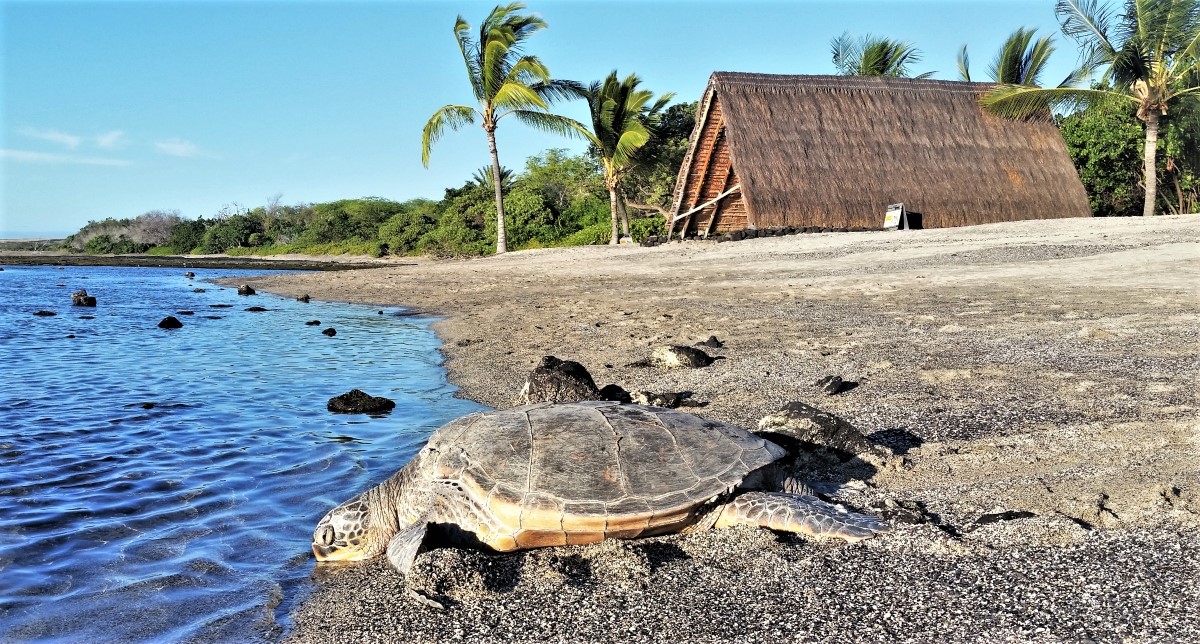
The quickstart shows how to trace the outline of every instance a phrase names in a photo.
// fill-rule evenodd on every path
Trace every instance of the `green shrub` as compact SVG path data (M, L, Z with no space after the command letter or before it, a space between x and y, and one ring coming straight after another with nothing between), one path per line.
M145 253L151 256L169 256L177 254L174 248L167 246L156 246L146 250Z
M482 232L470 226L465 214L450 212L444 215L436 228L423 236L418 243L418 248L422 253L440 257L465 256L479 256L491 252L492 245Z
M611 222L592 224L562 239L559 244L561 246L574 246L597 245L608 244L611 239Z
M403 212L393 216L380 226L378 236L381 242L385 243L388 252L394 255L404 255L416 250L421 238L428 233L435 229L437 224L432 217L420 212Z
M630 220L630 231L632 239L636 243L640 243L650 236L656 235L665 234L666 221L664 216L660 215L654 215L649 217Z

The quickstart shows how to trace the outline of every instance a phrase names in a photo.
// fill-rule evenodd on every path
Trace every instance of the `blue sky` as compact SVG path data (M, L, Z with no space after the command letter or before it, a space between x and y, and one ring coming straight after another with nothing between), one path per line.
M259 206L278 193L287 204L367 196L440 198L445 187L459 186L488 161L484 132L475 125L448 134L433 148L430 169L420 165L420 132L428 117L442 105L473 100L451 27L459 13L476 26L496 2L16 2L0 0L0 237L65 235L94 219L132 217L152 209L179 209L185 217L210 216L226 205ZM637 73L652 92L677 92L677 100L698 100L710 73L716 70L798 74L832 73L828 41L844 31L910 40L925 54L916 72L936 70L935 78L957 79L955 56L962 43L970 47L974 77L985 78L987 64L1009 32L1024 26L1055 34L1058 47L1044 82L1057 83L1076 62L1077 49L1057 31L1052 0L776 2L588 2L533 0L526 3L550 24L529 41L528 52L540 56L555 77L591 82L615 70ZM528 157L552 146L581 151L584 145L504 121L497 133L502 164L519 171ZM562 105L556 111L582 120L586 113L581 105Z

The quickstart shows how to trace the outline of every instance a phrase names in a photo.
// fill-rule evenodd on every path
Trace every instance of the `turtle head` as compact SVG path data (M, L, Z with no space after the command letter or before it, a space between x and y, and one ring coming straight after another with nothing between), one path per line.
M395 530L394 526L381 525L371 510L368 494L363 494L330 510L318 524L313 534L312 549L317 561L352 561L368 559L382 553Z

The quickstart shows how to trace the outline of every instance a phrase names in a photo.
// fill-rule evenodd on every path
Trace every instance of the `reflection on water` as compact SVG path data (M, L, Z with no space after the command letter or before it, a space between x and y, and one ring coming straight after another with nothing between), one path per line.
M387 476L404 463L434 428L479 406L452 397L427 320L383 314L376 308L296 302L266 295L239 297L235 290L202 283L203 279L251 272L195 269L196 280L185 279L182 269L79 267L6 267L0 274L0 359L4 376L0 399L0 639L81 641L273 638L313 567L308 537L324 511ZM385 416L334 415L324 409L327 399L354 388L396 400L397 408ZM70 293L84 287L99 300L95 309L70 306ZM182 330L161 330L156 325L164 317L188 309ZM59 313L54 317L34 317L41 308ZM326 326L338 329L334 338L319 333Z

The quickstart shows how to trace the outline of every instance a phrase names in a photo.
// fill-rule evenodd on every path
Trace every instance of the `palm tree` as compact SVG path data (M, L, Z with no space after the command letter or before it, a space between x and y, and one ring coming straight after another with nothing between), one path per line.
M493 169L490 165L478 168L472 176L472 181L477 185L483 188L490 189L494 189L494 176ZM500 182L502 191L507 192L512 186L514 181L512 169L501 167L500 172Z
M522 45L535 32L548 26L540 17L517 13L525 8L523 4L515 2L505 6L496 6L480 26L477 38L472 38L471 27L461 15L457 17L454 30L478 106L446 105L435 112L424 127L422 135L422 162L428 168L431 145L440 138L447 127L456 130L479 117L486 135L490 154L497 214L497 253L505 253L507 249L503 202L501 168L496 146L495 131L500 120L511 115L526 124L543 130L572 136L584 128L579 122L549 112L548 104L556 99L576 97L583 90L577 83L551 79L548 68L535 56L521 54Z
M609 192L612 223L612 233L610 244L618 244L618 212L624 208L619 192L621 181L635 163L635 153L650 140L650 133L666 104L674 97L674 93L666 93L653 102L653 92L637 89L642 80L632 73L620 82L615 69L601 82L595 82L586 88L584 95L588 103L593 129L585 134L596 150L604 168L604 183Z
M1019 28L1006 39L988 70L994 83L1040 87L1040 77L1054 49L1051 35L1033 40L1036 30ZM965 81L971 82L967 46L963 45L958 56L958 67L961 79Z
M1110 8L1100 6L1096 0L1058 0L1055 10L1064 33L1081 44L1083 63L1078 71L1080 77L1104 67L1103 81L1112 86L1086 89L1074 87L1034 88L1013 84L1001 84L981 98L981 105L993 113L1010 118L1023 118L1046 112L1046 107L1083 108L1099 100L1113 97L1137 107L1137 117L1145 123L1144 168L1145 197L1143 216L1153 216L1157 194L1155 158L1160 120L1172 106L1189 96L1200 95L1200 0L1126 0L1123 14L1115 16Z
M876 37L869 34L857 40L853 39L848 31L831 40L832 60L839 76L874 76L909 77L908 65L920 62L922 54L912 43ZM921 79L930 77L935 72L926 72L914 77Z

